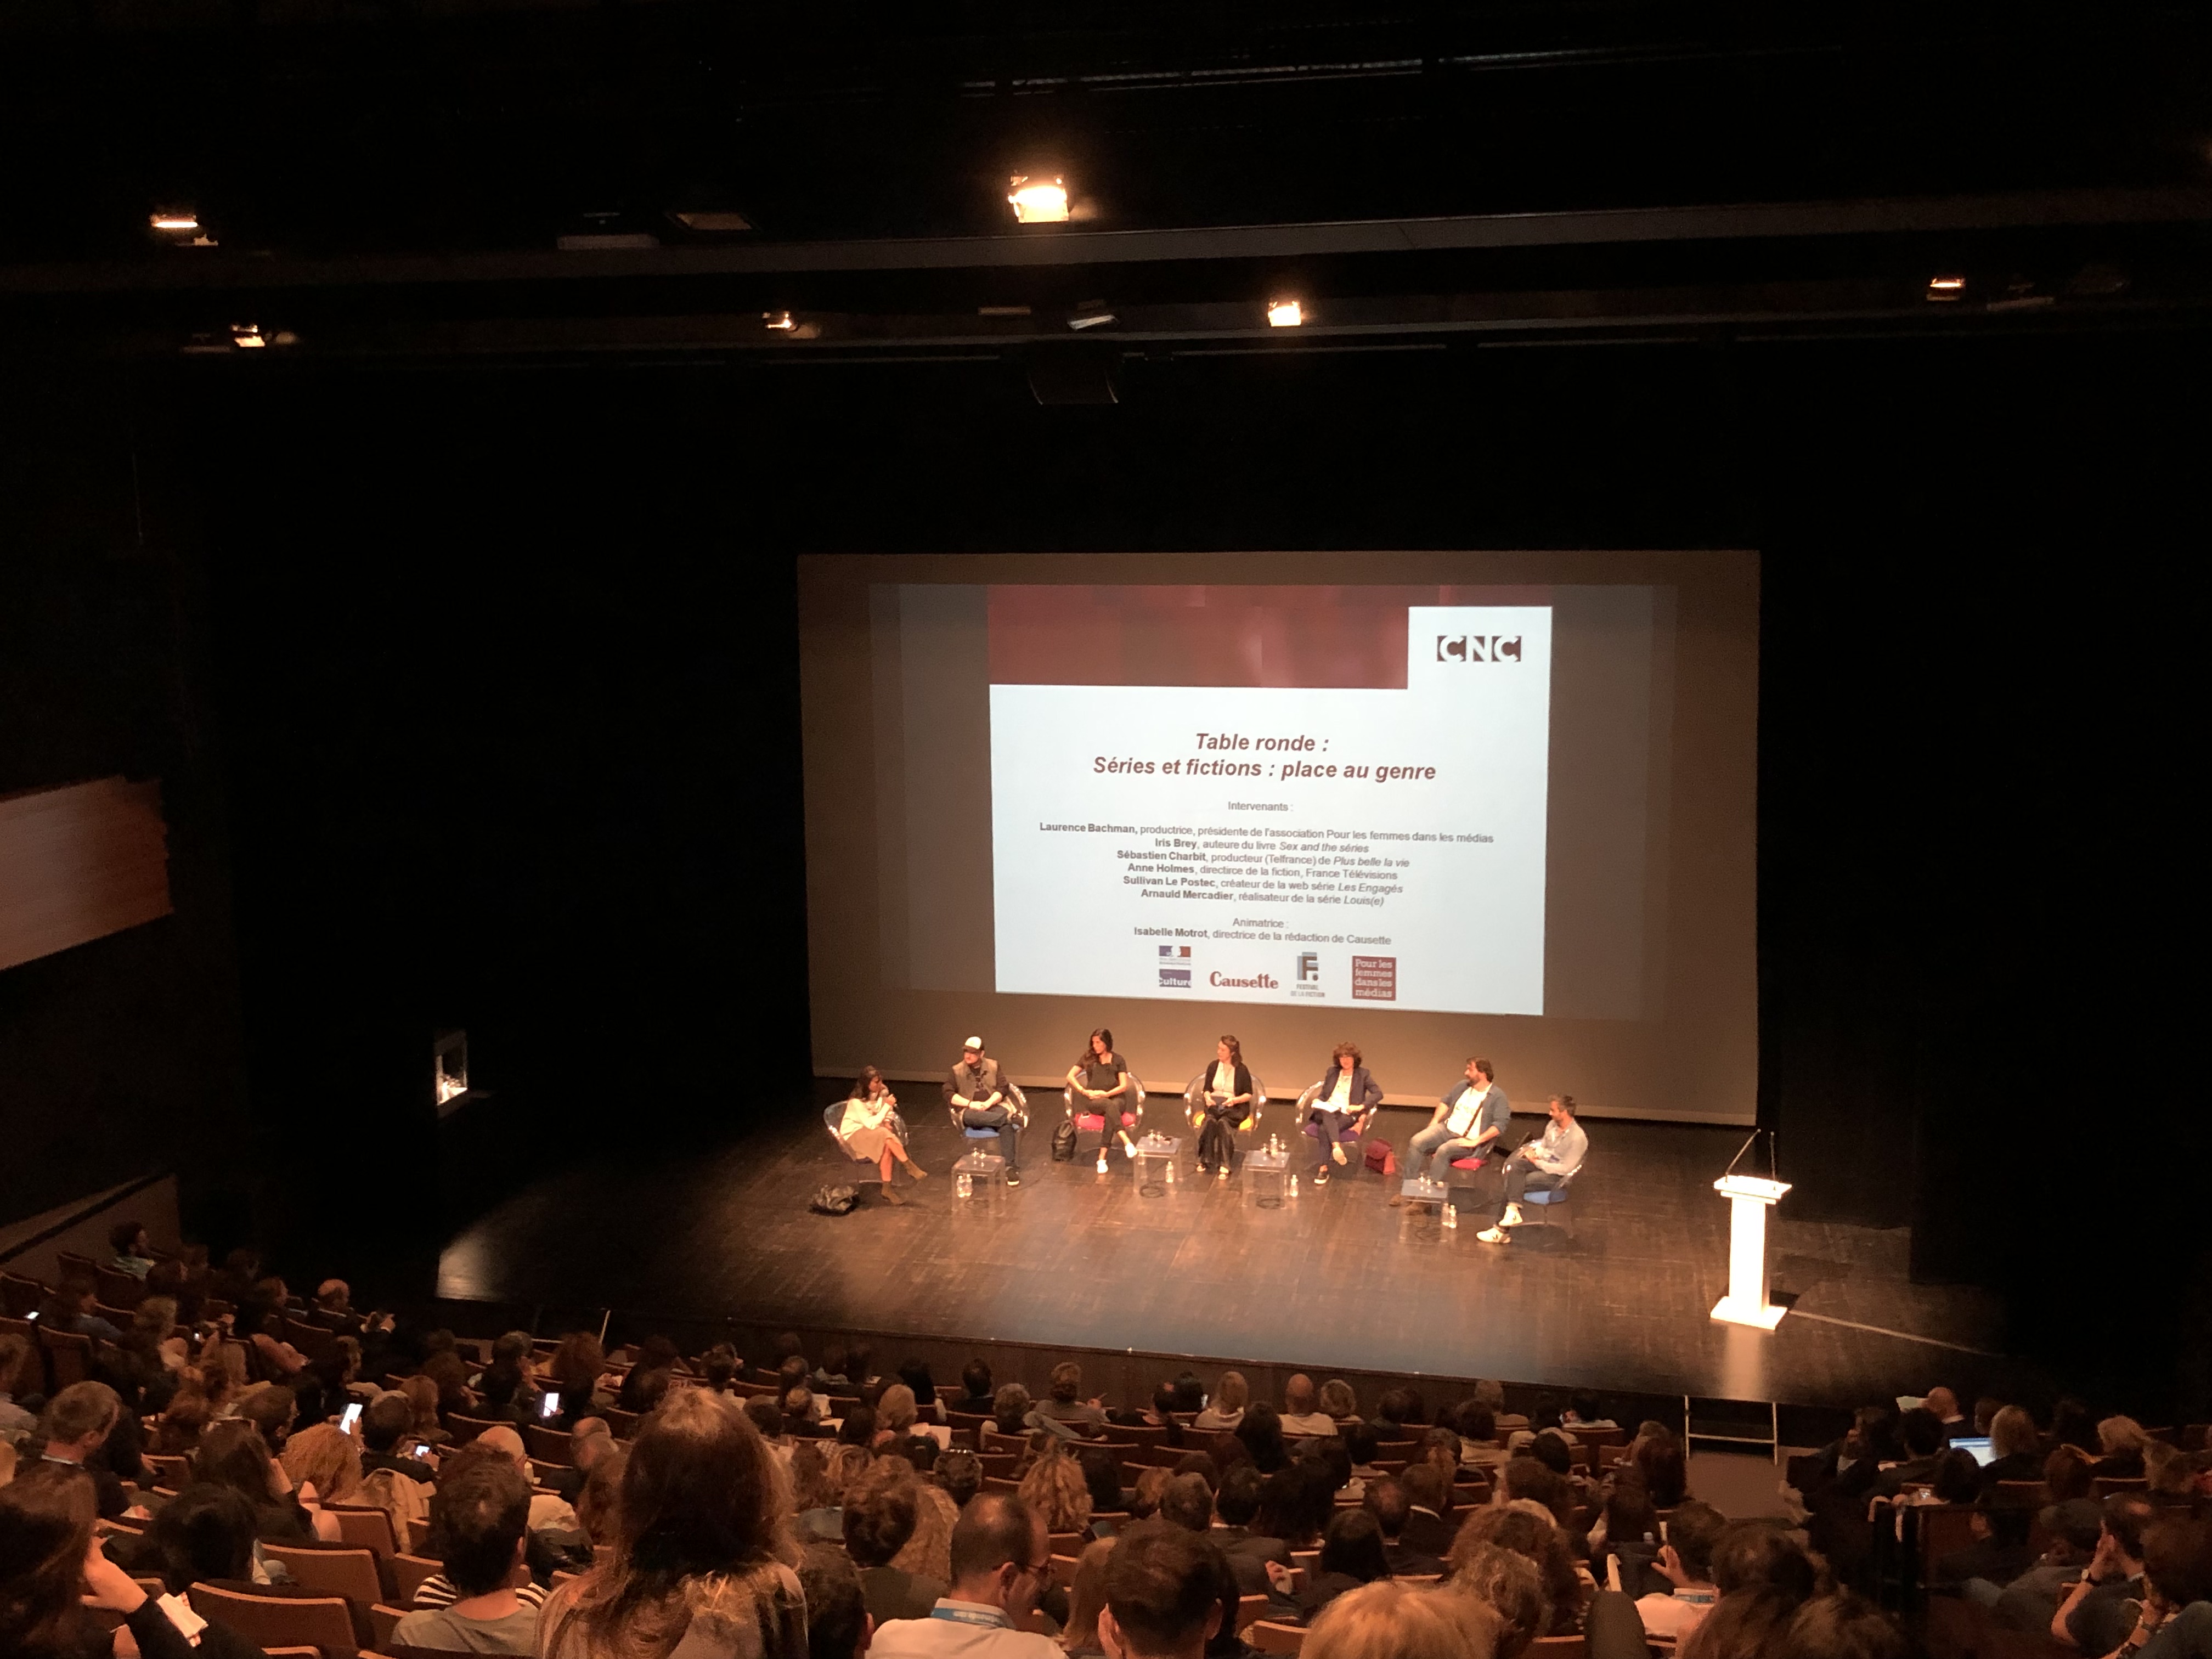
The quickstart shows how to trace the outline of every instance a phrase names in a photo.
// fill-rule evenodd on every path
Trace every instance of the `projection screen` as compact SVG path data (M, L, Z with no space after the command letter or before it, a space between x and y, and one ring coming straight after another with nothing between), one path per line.
M1392 1103L1431 1103L1480 1053L1519 1106L1569 1091L1589 1115L1750 1123L1756 1103L1754 842L1758 564L1747 551L805 556L799 566L810 989L817 1073L937 1079L975 1032L1024 1085L1057 1085L1094 1027L1105 1026L1150 1091L1179 1090L1230 1031L1277 1098L1321 1076L1336 1042L1356 1042Z

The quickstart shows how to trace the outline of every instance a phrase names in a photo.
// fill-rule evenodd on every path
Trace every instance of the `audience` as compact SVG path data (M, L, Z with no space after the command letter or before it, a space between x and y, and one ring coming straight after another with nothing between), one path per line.
M1279 1427L1285 1434L1311 1435L1333 1435L1338 1431L1335 1417L1319 1407L1314 1382L1307 1374L1293 1374L1285 1386L1285 1403L1279 1417Z
M832 1546L817 1543L805 1547L798 1568L806 1612L809 1659L857 1659L867 1650L876 1623L866 1607L860 1576L849 1557Z
M1667 1528L1667 1542L1659 1552L1655 1570L1671 1587L1668 1593L1641 1596L1636 1602L1638 1615L1647 1634L1680 1638L1710 1611L1720 1595L1712 1572L1712 1553L1727 1523L1718 1510L1708 1504L1689 1499L1677 1508Z
M1517 1659L1547 1630L1550 1606L1540 1568L1525 1557L1494 1544L1468 1540L1463 1548L1456 1547L1448 1592L1477 1602L1492 1616L1497 1659Z
M2105 1500L2097 1545L2086 1569L2061 1600L2049 1630L2054 1640L2096 1656L2111 1654L2124 1642L2136 1621L2135 1607L2142 1598L2144 1538L2157 1512L2147 1498L2133 1493L2118 1493Z
M123 1416L120 1399L114 1390L103 1382L87 1381L69 1385L53 1395L40 1415L33 1439L43 1442L42 1459L50 1463L73 1465L90 1480L100 1520L113 1520L122 1516L128 1502L122 1481L115 1472L94 1461Z
M161 1508L149 1528L149 1549L137 1559L139 1573L154 1568L167 1594L183 1595L194 1583L211 1583L244 1590L252 1588L255 1518L251 1505L237 1492L218 1486L199 1484L188 1486ZM257 1659L262 1650L225 1626L210 1624L193 1644L199 1659Z
M1242 1373L1232 1370L1223 1371L1212 1397L1195 1415L1192 1426L1200 1431L1234 1430L1241 1421L1249 1401L1249 1385Z
M103 1612L119 1615L143 1659L192 1659L197 1651L146 1591L94 1545L97 1497L83 1470L46 1463L29 1468L0 1488L0 1652L11 1659L105 1659L113 1650L113 1638L95 1615Z
M1334 1600L1348 1590L1392 1576L1380 1528L1373 1515L1361 1508L1345 1508L1332 1516L1327 1527L1316 1569L1296 1595L1301 1617L1308 1623Z
M945 1582L902 1571L891 1565L914 1534L919 1514L921 1486L911 1468L897 1459L879 1460L860 1475L845 1495L842 1524L845 1550L857 1566L867 1613L878 1624L894 1620L924 1618L946 1589Z
M1515 1504L1478 1510L1471 1515L1457 1534L1448 1563L1455 1583L1466 1553L1477 1545L1492 1545L1523 1557L1539 1570L1547 1605L1543 1635L1563 1636L1582 1633L1587 1590L1563 1534L1548 1515L1534 1506Z
M1105 1568L1117 1545L1115 1539L1099 1539L1085 1547L1069 1587L1069 1613L1058 1638L1060 1650L1073 1659L1091 1659L1104 1653L1099 1633L1099 1618L1105 1607Z
M439 1495L443 1534L442 1572L455 1598L445 1607L414 1610L398 1622L393 1639L415 1647L471 1652L535 1655L541 1608L520 1599L512 1583L525 1559L531 1495L526 1480L501 1459L476 1460L445 1481Z
M965 1506L951 1540L951 1586L927 1618L893 1620L878 1626L869 1651L878 1659L942 1659L948 1655L964 1659L1062 1659L1060 1648L1048 1638L1016 1628L1026 1620L1050 1576L1045 1525L1018 1496L985 1492ZM550 1652L544 1659L566 1659Z
M1081 1367L1072 1361L1054 1365L1049 1378L1048 1400L1036 1409L1040 1415L1060 1422L1093 1425L1103 1424L1107 1418L1099 1401L1081 1399Z
M1218 1588L1218 1562L1215 1553L1201 1538L1183 1529L1156 1524L1137 1528L1116 1542L1105 1565L1103 1589L1105 1605L1097 1620L1099 1643L1109 1659L1201 1659L1208 1641L1218 1630L1224 1608Z

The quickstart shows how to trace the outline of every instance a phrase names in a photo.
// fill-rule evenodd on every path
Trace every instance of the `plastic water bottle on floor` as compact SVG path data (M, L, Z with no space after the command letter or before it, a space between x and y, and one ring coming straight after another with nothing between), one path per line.
M967 1172L963 1171L957 1174L956 1180L956 1194L958 1198L966 1199L972 1197L973 1187L971 1176Z
M1456 1207L1448 1202L1443 1207L1443 1226L1449 1230L1456 1230L1458 1225Z

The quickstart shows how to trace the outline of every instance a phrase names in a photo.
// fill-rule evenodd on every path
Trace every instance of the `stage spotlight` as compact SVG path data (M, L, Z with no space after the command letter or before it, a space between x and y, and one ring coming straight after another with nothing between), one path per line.
M1966 280L1964 276L1954 274L1939 274L1929 278L1925 296L1929 301L1956 301L1963 296Z
M156 232L196 234L201 228L195 212L189 210L155 211L149 217L149 227Z
M1069 195L1062 178L1056 175L1048 179L1023 174L1011 176L1008 200L1019 223L1049 223L1067 222L1069 216Z
M234 347L241 349L264 349L270 343L269 337L265 337L258 325L247 323L231 325L231 340Z
M1067 326L1073 331L1080 331L1114 324L1117 319L1115 314L1103 308L1091 308L1070 317L1067 320Z
M795 331L798 326L796 320L788 310L763 313L763 326L769 331L788 332Z
M1300 301L1294 297L1273 299L1267 303L1267 316L1270 326L1279 328L1301 326L1305 319Z

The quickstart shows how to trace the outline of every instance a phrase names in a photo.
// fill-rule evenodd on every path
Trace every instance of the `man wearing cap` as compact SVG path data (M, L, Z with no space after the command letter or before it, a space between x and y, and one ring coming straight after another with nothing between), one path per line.
M1008 1088L998 1062L985 1054L982 1038L974 1035L964 1040L963 1057L951 1070L943 1090L962 1127L997 1130L1004 1147L1006 1162L1005 1181L1009 1188L1020 1186L1018 1146L1021 1126L1009 1105Z

